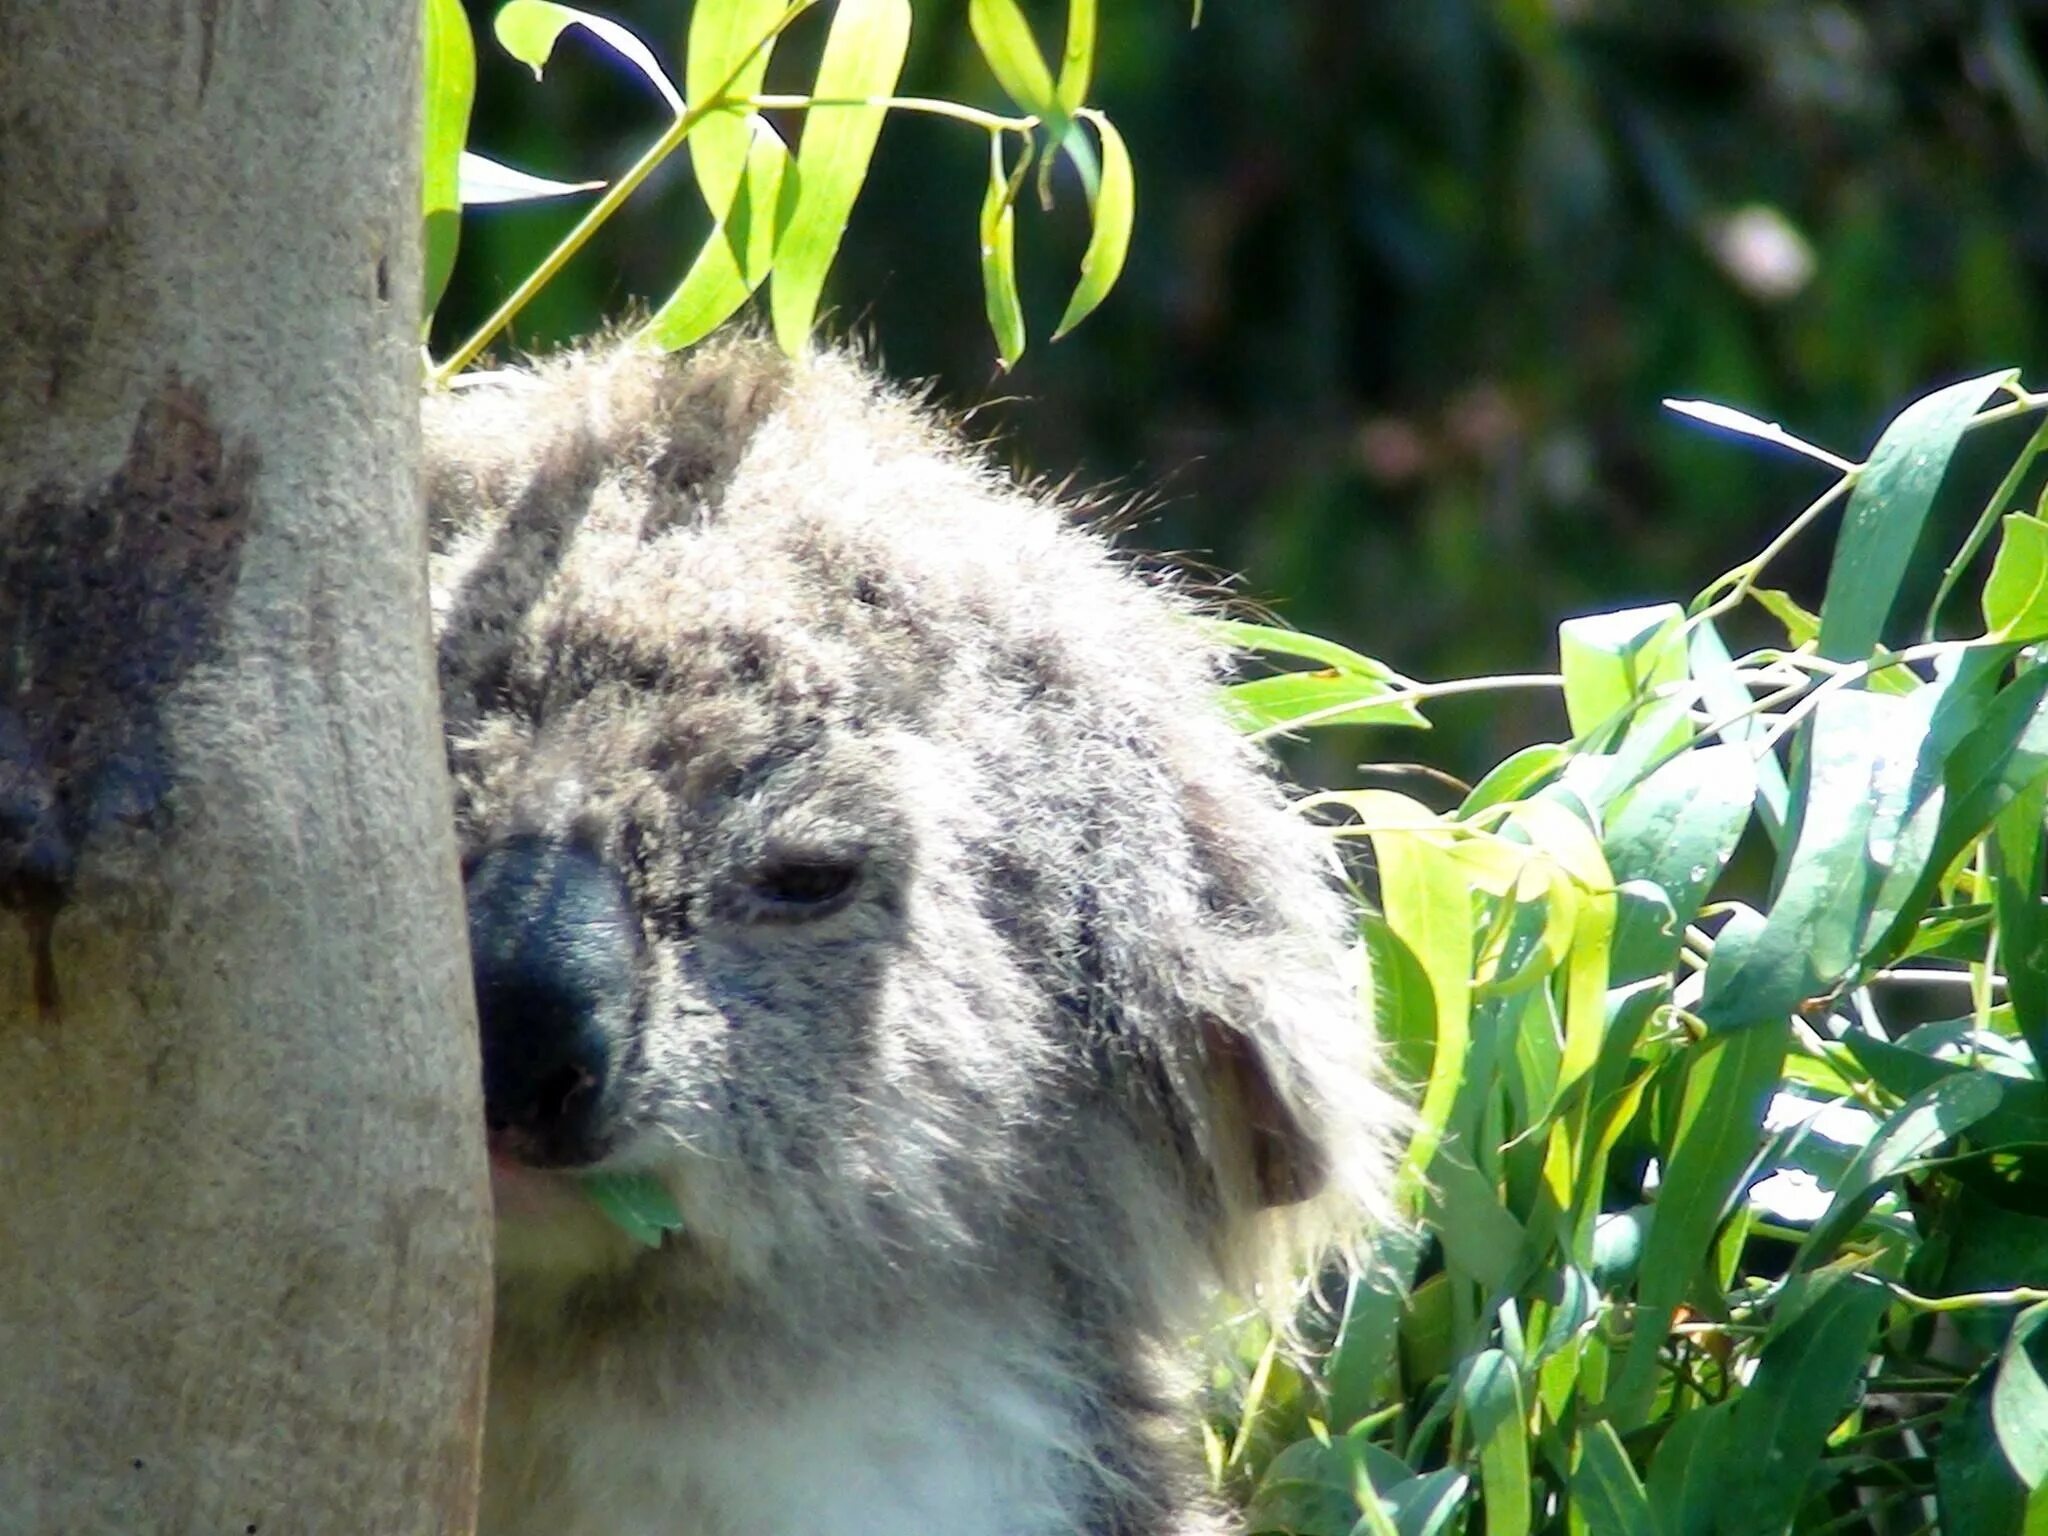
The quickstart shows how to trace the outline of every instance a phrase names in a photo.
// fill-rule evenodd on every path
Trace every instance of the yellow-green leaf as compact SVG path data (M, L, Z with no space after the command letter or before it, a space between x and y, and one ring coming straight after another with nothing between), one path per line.
M1056 95L1061 111L1070 118L1084 104L1091 82L1096 36L1097 10L1096 0L1070 0L1066 33Z
M423 314L431 317L452 273L459 237L460 217L460 162L466 139L475 86L475 55L469 25L459 0L424 0L422 47L423 91L422 191L425 226L423 245Z
M984 57L1001 87L1022 110L1048 120L1062 117L1051 74L1016 0L969 0L969 25Z
M752 124L752 149L727 211L710 234L679 286L636 335L635 341L665 351L680 350L703 338L736 311L767 276L775 256L777 215L786 178L791 175L788 152L772 126L756 116Z
M814 107L808 112L796 159L796 195L783 200L788 213L778 238L771 304L775 334L784 350L794 355L805 345L850 212L864 181L887 107L869 101L893 93L907 49L912 16L909 0L839 0L811 94L819 100L860 103Z
M493 29L502 47L540 76L562 32L578 25L628 62L654 86L674 113L682 113L683 101L649 47L640 38L618 22L548 0L507 0L493 19Z
M1982 607L1989 637L2024 642L2048 636L2048 522L2023 512L2005 516L2000 544L1982 595Z
M1135 181L1131 159L1120 134L1105 115L1086 110L1077 116L1094 126L1102 142L1101 174L1090 201L1092 233L1080 265L1078 283L1052 336L1055 341L1069 332L1100 304L1120 275L1128 254L1135 214Z
M1016 279L1015 232L1016 180L1007 173L1003 161L1003 135L996 133L990 136L989 179L979 220L980 262L986 313L997 347L1002 368L1008 369L1022 356L1026 343L1023 314Z
M693 110L718 97L745 98L760 92L777 34L788 10L787 0L709 0L692 6L686 47L684 93ZM725 216L755 143L748 109L736 107L710 112L691 129L688 142L699 191L716 218Z

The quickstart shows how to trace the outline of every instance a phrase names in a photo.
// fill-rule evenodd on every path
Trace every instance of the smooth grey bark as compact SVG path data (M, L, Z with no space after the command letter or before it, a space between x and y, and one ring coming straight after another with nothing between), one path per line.
M0 1532L400 1533L470 1528L488 1321L488 1196L459 882L442 768L417 501L417 0L0 0Z

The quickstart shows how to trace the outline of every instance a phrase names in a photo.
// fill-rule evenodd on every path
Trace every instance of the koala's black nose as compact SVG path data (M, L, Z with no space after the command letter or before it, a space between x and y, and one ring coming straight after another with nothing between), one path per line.
M631 1023L636 939L625 893L615 873L589 851L536 837L508 840L485 853L467 876L469 930L480 1024L487 1121L494 1147L530 1164L561 1166L590 1161L603 1154L613 1068Z

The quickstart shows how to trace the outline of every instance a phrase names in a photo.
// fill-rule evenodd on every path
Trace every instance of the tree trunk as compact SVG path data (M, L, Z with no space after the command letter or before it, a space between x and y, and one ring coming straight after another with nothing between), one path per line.
M470 1529L488 1324L487 1190L461 899L442 768L417 499L417 0L0 0L0 1532L400 1533Z

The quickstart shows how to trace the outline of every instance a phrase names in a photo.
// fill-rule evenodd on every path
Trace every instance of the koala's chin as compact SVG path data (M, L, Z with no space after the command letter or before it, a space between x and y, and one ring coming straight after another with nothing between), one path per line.
M1226 1528L1205 1487L1185 1344L1223 1286L1242 1293L1334 1252L1385 1210L1400 1110L1383 1090L1348 951L1354 928L1324 845L1216 704L1227 665L1171 577L1142 575L1053 494L1019 485L930 413L842 355L793 362L741 337L672 360L601 347L429 401L427 478L442 695L465 872L496 1198L498 1295L482 1490L481 1536L1206 1536ZM672 1191L682 1230L638 1246L578 1186L596 1170L653 1173Z

